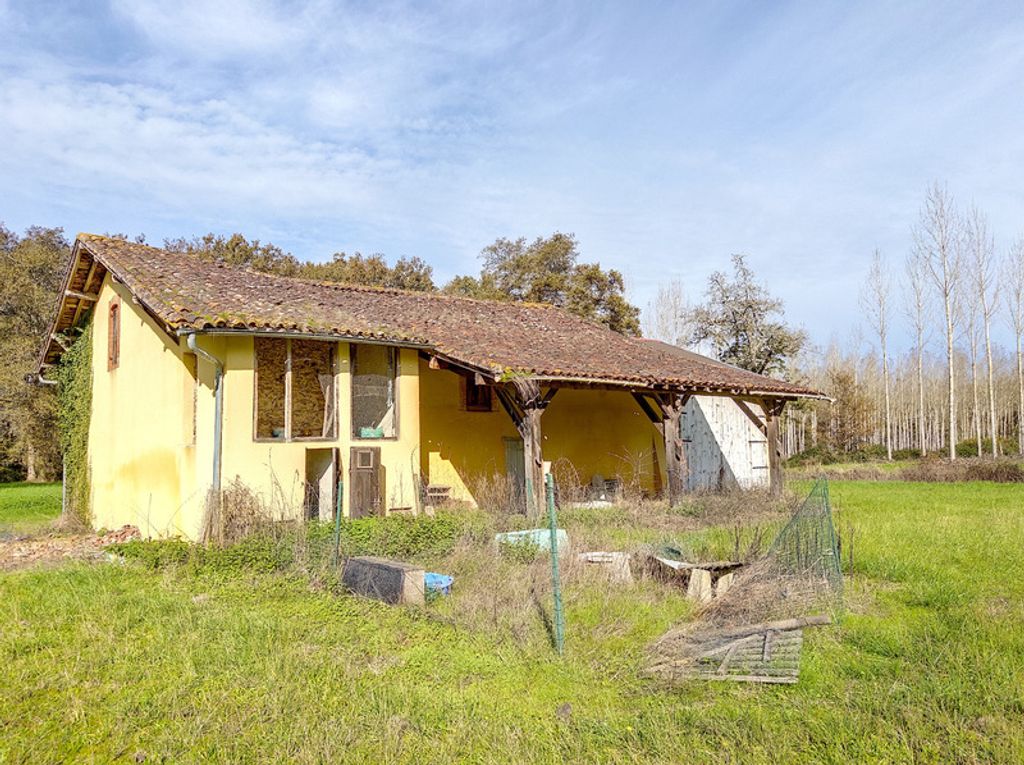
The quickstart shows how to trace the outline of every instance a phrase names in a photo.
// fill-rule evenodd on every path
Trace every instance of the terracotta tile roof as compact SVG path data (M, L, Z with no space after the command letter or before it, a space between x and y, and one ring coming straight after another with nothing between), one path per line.
M819 395L804 387L758 375L665 344L628 337L551 306L477 300L440 294L315 282L271 275L107 237L81 233L66 286L73 292L95 291L108 271L131 291L138 301L170 331L234 331L294 333L371 339L415 346L497 378L510 373L572 379L585 382L745 393L775 393L791 396ZM53 331L65 330L82 315L81 304L66 294L58 311ZM61 350L51 342L41 361L52 361Z

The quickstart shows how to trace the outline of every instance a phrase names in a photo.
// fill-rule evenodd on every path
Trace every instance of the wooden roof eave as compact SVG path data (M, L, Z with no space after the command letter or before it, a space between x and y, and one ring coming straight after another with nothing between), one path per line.
M81 256L82 247L80 241L76 240L73 246L71 255L61 285L61 289L57 299L52 319L48 326L44 341L38 356L35 370L36 374L42 374L43 369L52 365L48 360L52 346L59 348L58 357L64 352L54 338L64 329L60 329L60 320L64 310L66 300L68 300L67 292L71 287L78 265L78 261Z
M536 381L558 387L588 389L622 390L642 394L646 393L673 392L692 395L717 396L756 401L769 398L783 400L794 400L804 398L829 400L826 396L819 394L748 389L734 386L688 385L667 381L633 381L573 376L543 375L529 375Z
M38 374L45 368L54 364L49 360L52 354L57 361L65 349L54 339L57 335L76 326L85 312L85 304L97 298L102 282L96 288L95 292L90 293L89 286L101 268L103 278L110 274L111 279L124 287L131 295L132 302L142 308L168 337L177 343L177 336L172 326L135 291L111 264L107 263L79 239L75 242L53 316L42 348L37 360L36 370ZM88 270L79 289L75 289L74 279L79 270L79 263L84 256L90 259ZM61 318L69 301L76 301L72 318L66 326L62 326Z

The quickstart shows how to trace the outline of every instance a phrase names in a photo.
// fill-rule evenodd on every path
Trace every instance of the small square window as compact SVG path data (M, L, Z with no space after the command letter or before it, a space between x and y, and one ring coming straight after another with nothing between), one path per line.
M473 377L467 377L465 387L465 402L467 411L471 411L488 412L492 410L492 390L490 386L476 384Z

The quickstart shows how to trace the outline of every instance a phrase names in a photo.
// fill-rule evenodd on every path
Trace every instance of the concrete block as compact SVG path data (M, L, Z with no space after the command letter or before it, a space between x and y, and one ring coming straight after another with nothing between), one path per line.
M720 577L716 583L715 588L715 596L720 597L726 593L732 586L735 576L733 573L728 573Z
M392 604L425 604L425 570L410 564L374 557L352 557L345 561L342 574L342 584L353 593Z
M614 552L594 551L581 553L578 557L580 561L589 564L598 565L606 570L611 581L622 583L631 583L633 578L630 566L630 557L628 553L622 552Z
M704 569L695 568L690 571L690 577L687 590L687 597L704 604L712 599L712 584L710 572Z

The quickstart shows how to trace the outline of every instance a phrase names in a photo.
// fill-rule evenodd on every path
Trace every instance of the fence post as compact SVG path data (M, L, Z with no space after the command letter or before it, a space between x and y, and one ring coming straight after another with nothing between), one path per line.
M334 540L333 567L336 569L339 563L340 549L340 539L344 484L343 479L339 478L336 491L336 504L335 519Z
M560 585L559 558L557 527L557 517L555 508L553 475L549 472L545 477L547 505L550 535L550 548L554 605L554 627L555 647L560 656L564 651L564 631L565 627L563 606Z

